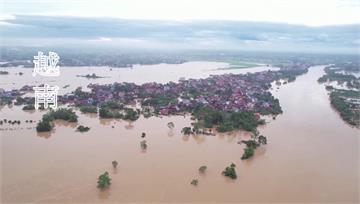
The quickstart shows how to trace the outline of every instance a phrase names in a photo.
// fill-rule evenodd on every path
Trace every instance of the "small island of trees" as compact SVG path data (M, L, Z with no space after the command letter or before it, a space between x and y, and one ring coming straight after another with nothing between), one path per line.
M197 180L199 179L193 179L190 184L194 186L197 186L199 181Z
M135 109L125 107L124 105L119 102L115 101L109 101L103 104L102 104L99 110L99 114L100 118L115 118L133 121L137 120L139 117L140 111L138 110L133 110Z
M35 110L35 106L32 104L27 104L29 105L25 105L22 109L23 110Z
M261 145L266 145L267 143L267 139L265 136L261 135L258 134L260 133L256 130L252 132L252 139L250 140L244 141L240 141L246 145L246 147L242 156L241 157L242 161L243 160L247 159L253 156L256 148Z
M117 168L118 163L115 159L113 162L112 160L112 166L115 168Z
M39 121L36 128L37 131L40 132L50 131L53 127L51 123L54 120L61 119L59 120L64 120L70 122L77 122L77 119L78 117L75 112L71 109L60 108L56 110L51 110L50 112L43 115L42 120Z
M83 113L97 113L98 111L96 106L88 105L83 105L85 106L80 106L80 111Z
M86 132L90 130L90 128L82 125L81 125L77 127L77 131L82 132Z
M193 112L193 116L198 120L195 124L197 127L206 128L212 128L215 126L218 132L226 132L238 129L242 129L248 131L253 131L258 125L266 123L265 121L257 118L254 112L248 111L228 112L216 110L206 106L197 107Z
M102 190L110 186L111 182L111 177L110 179L109 174L110 173L106 172L102 174L98 177L98 182L96 183L98 183L97 187Z
M200 167L199 170L200 173L205 173L207 169L207 166L204 165Z
M233 162L230 166L226 167L224 171L222 172L222 176L223 175L232 179L237 179L237 175L235 169L236 166Z

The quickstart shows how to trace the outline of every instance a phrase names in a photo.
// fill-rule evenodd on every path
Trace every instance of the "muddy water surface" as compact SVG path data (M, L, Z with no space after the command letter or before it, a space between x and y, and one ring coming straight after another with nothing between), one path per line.
M181 116L145 119L141 118L133 123L115 120L99 120L96 116L77 113L80 117L78 123L91 127L91 131L84 133L75 132L75 124L56 122L55 130L49 134L37 134L34 128L35 124L23 123L28 119L38 120L44 112L23 112L20 107L3 107L0 111L0 118L19 119L23 121L21 125L2 125L0 133L1 151L1 171L2 181L1 192L2 202L56 202L60 203L121 202L234 202L294 203L311 202L359 203L359 130L346 125L330 106L327 93L323 85L319 85L316 80L323 74L323 67L312 67L308 73L297 78L295 82L283 85L278 89L274 88L273 93L279 99L284 112L274 120L267 118L268 124L260 128L260 132L268 137L268 145L257 149L255 157L246 161L239 160L245 146L237 144L239 140L250 137L248 133L242 132L212 136L183 136L180 132L181 128L191 123L190 117ZM112 186L107 191L99 191L96 187L96 179L103 171L108 171L112 180ZM238 180L230 180L221 176L221 171L232 162L237 164ZM148 147L146 151L140 150L141 132L146 132ZM208 165L208 171L201 176L197 169L202 165ZM199 185L195 187L189 184L193 178L199 179ZM166 124L172 120L176 127L171 131ZM119 164L116 170L111 165L112 160L117 160Z

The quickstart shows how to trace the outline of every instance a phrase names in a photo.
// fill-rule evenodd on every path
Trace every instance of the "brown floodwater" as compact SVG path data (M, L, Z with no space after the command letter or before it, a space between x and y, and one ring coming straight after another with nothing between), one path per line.
M251 136L247 133L242 131L212 136L183 136L180 132L182 127L187 126L191 123L190 117L175 116L158 118L154 117L148 119L142 118L132 123L119 120L100 120L93 115L79 113L79 124L90 126L91 130L85 133L75 132L75 124L57 121L52 133L37 134L34 128L36 124L24 123L25 119L39 120L44 112L23 112L20 107L1 107L0 112L0 119L6 118L11 120L20 119L22 125L0 125L1 159L1 203L33 203L40 202L49 203L54 202L63 203L126 202L141 203L145 202L202 203L216 202L271 203L359 203L359 159L360 131L347 125L331 107L324 86L317 83L317 79L322 75L324 66L317 66L310 69L308 73L297 78L295 82L283 85L278 90L274 84L273 94L279 99L284 112L274 120L266 117L268 123L260 128L260 133L268 137L268 145L257 149L254 158L244 161L240 160L244 146L236 143ZM96 187L97 177L105 171L109 172L112 182L109 190L99 191ZM230 180L221 175L221 170L235 162L238 179ZM140 145L142 131L146 132L147 150L142 152ZM202 164L208 167L206 174L200 175L198 169ZM190 183L196 177L199 181L198 187L193 187ZM171 131L166 124L172 120L176 127ZM119 164L116 170L111 165L112 160L117 160Z

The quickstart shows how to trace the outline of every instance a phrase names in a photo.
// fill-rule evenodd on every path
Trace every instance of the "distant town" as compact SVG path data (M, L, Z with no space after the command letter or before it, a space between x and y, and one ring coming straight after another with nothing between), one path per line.
M199 127L209 127L218 126L220 131L228 131L239 128L253 131L260 122L260 115L276 115L282 113L282 110L279 101L273 97L269 90L271 87L271 83L276 81L281 84L281 79L286 83L294 81L296 76L307 72L310 64L294 64L290 66L283 67L278 71L265 71L256 73L215 75L204 79L180 79L178 83L170 82L165 84L155 83L146 83L139 85L132 83L116 83L105 85L89 84L90 92L86 92L80 87L71 93L59 96L58 100L60 104L74 105L84 112L93 112L97 113L97 106L99 109L99 116L103 118L119 118L132 120L136 120L139 114L149 117L155 115L175 115L189 113L193 113L200 110L205 113L200 114L196 114L198 121L203 120L206 124L199 125ZM29 86L25 86L18 90L0 91L0 96L2 104L11 104L14 100L15 105L25 105L22 109L27 110L34 109L33 105L34 101L34 97L23 97L24 93L31 92L33 87ZM244 119L254 120L251 122L237 122L240 123L252 123L252 125L244 125L225 123L228 113L233 113L235 112L244 112L249 115ZM132 109L127 106L139 104L142 108ZM220 116L220 122L213 118L208 118ZM200 109L204 107L209 109Z

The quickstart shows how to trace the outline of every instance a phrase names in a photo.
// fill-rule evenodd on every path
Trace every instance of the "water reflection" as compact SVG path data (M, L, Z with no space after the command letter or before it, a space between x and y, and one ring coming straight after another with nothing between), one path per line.
M124 126L127 130L130 130L134 128L134 124L132 122L128 122L128 124Z
M204 142L205 141L205 137L207 136L196 134L192 136L194 140L195 140L197 144L200 144Z
M112 169L112 173L115 174L119 173L118 172L118 168L117 167L113 167Z
M167 133L168 137L173 137L174 135L174 130L173 129L169 129Z
M101 200L105 200L108 199L111 194L110 190L112 189L109 188L105 188L107 189L99 190L98 194L98 198Z
M55 127L57 126L62 127L62 126L64 127L73 128L77 127L78 123L76 122L70 122L62 120L54 120L53 123L55 126Z
M107 126L114 122L116 119L107 119L99 118L99 121L101 125L106 126Z
M98 117L97 113L81 113L84 115L90 118L97 118Z
M52 132L55 132L53 131L49 132L51 131L47 132L38 132L36 133L38 137L41 137L47 139L51 137Z
M182 138L182 140L186 142L189 141L190 135L183 135Z

